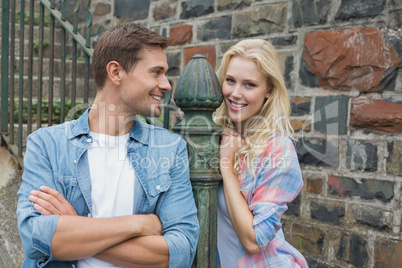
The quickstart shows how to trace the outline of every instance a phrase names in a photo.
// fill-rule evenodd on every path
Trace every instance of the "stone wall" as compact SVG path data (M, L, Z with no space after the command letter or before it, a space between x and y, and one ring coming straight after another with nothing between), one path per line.
M290 206L283 219L286 238L307 257L310 267L399 267L402 262L402 134L402 0L177 0L83 0L82 7L91 9L93 16L93 34L101 24L109 29L124 20L140 22L171 40L167 53L169 66L168 75L174 89L181 71L195 53L204 54L214 68L218 66L223 53L233 44L245 38L264 38L273 43L277 49L292 103L292 123L295 130L295 144L302 168L305 185L301 194ZM7 243L0 242L1 267L10 267L22 261L20 241L15 237L7 238L4 233L17 234L8 230L0 234ZM6 192L16 192L19 181L0 186L3 198ZM15 195L10 195L10 205L4 206L3 215L15 212ZM73 7L74 0L69 0L69 9ZM13 226L10 222L4 225Z
M267 39L276 46L292 102L292 123L296 132L296 146L302 168L305 185L300 196L291 204L283 219L285 234L288 240L305 255L311 267L399 267L402 260L401 212L402 190L402 31L402 0L396 0L179 0L116 0L112 1L92 0L90 8L93 12L95 30L101 23L108 29L123 20L139 22L170 39L170 45L167 51L169 67L168 76L174 87L182 70L193 54L198 53L204 54L215 69L218 65L223 54L233 43L249 37Z

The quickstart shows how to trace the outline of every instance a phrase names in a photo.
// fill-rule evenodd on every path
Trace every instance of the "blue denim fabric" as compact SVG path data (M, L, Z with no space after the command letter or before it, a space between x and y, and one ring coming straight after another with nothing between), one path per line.
M58 216L44 216L33 209L33 203L28 200L31 190L39 190L40 186L45 185L58 190L71 204L79 216L91 217L92 204L91 199L91 182L88 161L86 152L92 142L89 129L87 110L79 119L56 126L37 130L28 137L26 153L24 159L24 166L23 181L18 192L18 202L17 213L19 230L24 249L27 257L21 267L76 267L77 262L64 262L56 261L51 253L51 241L57 225ZM133 214L148 214L152 213L158 215L162 223L163 233L168 245L170 258L168 267L190 267L195 255L199 232L199 224L190 181L186 143L179 135L171 133L165 129L149 125L137 118L130 132L127 148L127 155L131 161L136 176Z

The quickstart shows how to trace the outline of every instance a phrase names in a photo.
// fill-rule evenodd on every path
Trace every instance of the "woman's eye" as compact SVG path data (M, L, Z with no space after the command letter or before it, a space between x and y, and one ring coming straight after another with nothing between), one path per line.
M230 78L226 78L226 82L229 83L234 83L234 80Z
M257 86L255 84L251 83L247 83L246 86L247 87L251 88Z

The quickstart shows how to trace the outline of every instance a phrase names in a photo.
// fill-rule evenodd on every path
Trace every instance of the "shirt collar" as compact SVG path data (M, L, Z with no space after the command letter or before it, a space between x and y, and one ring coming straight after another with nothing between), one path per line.
M150 126L144 122L137 116L136 116L134 124L130 131L129 138L137 141L145 145L148 145L149 130ZM90 108L89 108L77 119L75 124L73 124L71 131L71 138L75 138L82 135L89 135L90 132L89 127L88 117Z

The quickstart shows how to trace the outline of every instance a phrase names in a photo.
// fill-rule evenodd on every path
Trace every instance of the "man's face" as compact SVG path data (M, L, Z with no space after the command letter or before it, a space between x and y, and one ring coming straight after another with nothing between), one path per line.
M171 90L170 84L165 75L168 68L166 55L161 47L149 47L142 50L142 60L138 61L133 70L127 73L123 71L120 87L120 100L119 104L121 109L130 115L136 115L138 114L146 116L160 116L161 112L161 99L164 93Z

